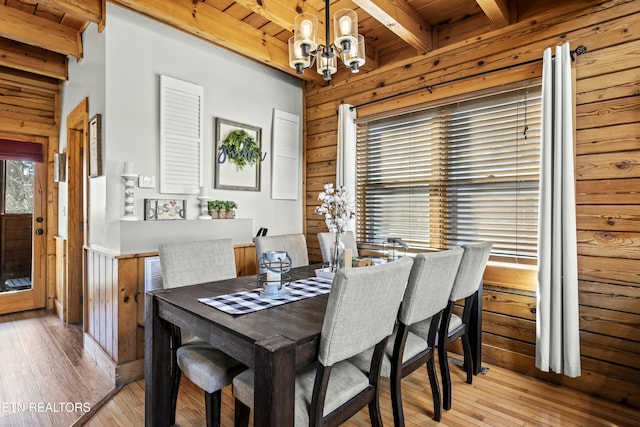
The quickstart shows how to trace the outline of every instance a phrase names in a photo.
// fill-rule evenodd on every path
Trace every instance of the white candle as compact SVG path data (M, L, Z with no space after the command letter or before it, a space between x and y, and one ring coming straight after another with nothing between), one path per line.
M200 189L200 196L203 197L208 197L209 195L209 188L204 186L201 186Z
M280 282L281 278L281 275L279 274L268 270L266 276L268 282Z
M133 172L134 168L134 165L133 161L125 161L124 166L124 174L128 174L127 175L135 173Z

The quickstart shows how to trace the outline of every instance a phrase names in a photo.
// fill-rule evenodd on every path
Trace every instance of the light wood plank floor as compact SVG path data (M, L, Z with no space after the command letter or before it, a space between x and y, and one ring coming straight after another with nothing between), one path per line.
M0 427L40 426L63 427L69 426L94 407L114 389L106 376L83 350L81 326L75 325L64 325L52 311L36 310L22 313L0 316L0 391Z
M51 311L39 310L20 314L0 316L0 427L42 426L139 427L144 426L144 379L127 385L116 393L105 376L82 349L82 333L80 327L63 325ZM464 383L464 372L459 368L452 365L453 393L453 409L443 413L442 421L438 424L432 420L432 404L425 370L418 370L403 380L404 406L407 427L443 426L640 426L640 411L632 409L490 365L486 365L489 369L486 374L475 377L472 385ZM182 427L204 425L204 405L202 391L183 377L178 404L177 423ZM381 404L385 426L393 425L390 403L388 381L384 380L381 390ZM223 426L232 426L233 404L230 388L225 388L223 395ZM371 425L365 409L344 424L348 427L360 427ZM69 403L89 404L78 411L65 407ZM26 410L22 411L18 404L26 404ZM37 405L29 411L29 403ZM92 410L88 413L83 412L88 407Z
M418 370L403 380L404 406L407 427L441 426L584 426L592 427L603 426L640 426L640 412L617 404L580 393L564 387L553 385L491 365L486 365L489 369L486 374L475 377L472 385L466 384L464 372L459 368L452 365L453 393L453 410L443 412L442 422L438 423L432 420L432 406L431 395L425 370ZM144 379L126 386L85 424L90 427L139 427L144 425ZM202 391L183 377L179 395L176 422L181 427L204 426L204 401ZM393 426L388 381L383 379L381 398L384 425ZM223 390L223 403L222 426L233 426L233 401L229 386ZM343 425L349 427L370 426L368 412L363 410Z

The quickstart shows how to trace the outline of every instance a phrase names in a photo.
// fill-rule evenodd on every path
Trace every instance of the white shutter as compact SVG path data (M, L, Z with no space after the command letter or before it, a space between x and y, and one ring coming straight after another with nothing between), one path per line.
M203 156L202 152L203 148L202 124L203 120L203 87L162 75L160 79L160 193L189 194L198 194L202 182Z

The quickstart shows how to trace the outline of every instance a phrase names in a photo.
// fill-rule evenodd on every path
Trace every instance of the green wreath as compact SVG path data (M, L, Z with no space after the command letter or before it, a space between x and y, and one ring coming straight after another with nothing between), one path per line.
M242 129L236 129L228 134L221 144L220 151L218 158L218 163L223 163L228 158L241 171L245 166L254 164L258 161L262 159L260 148L257 143L255 138Z

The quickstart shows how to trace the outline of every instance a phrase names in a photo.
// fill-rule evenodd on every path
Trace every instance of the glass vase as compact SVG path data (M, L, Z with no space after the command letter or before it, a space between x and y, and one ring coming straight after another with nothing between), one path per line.
M343 235L340 233L335 233L335 239L332 243L330 249L330 253L329 266L331 271L334 272L341 267L340 262L343 256L345 247L341 239Z

